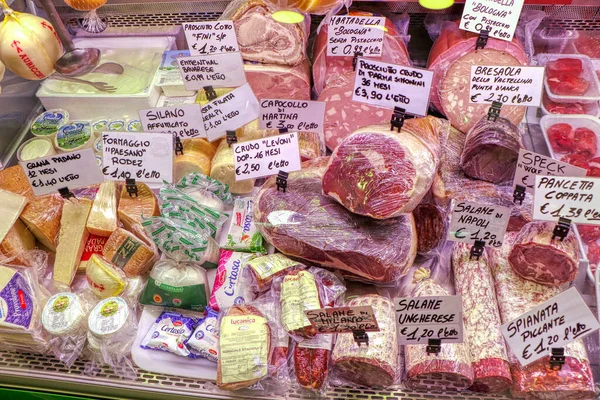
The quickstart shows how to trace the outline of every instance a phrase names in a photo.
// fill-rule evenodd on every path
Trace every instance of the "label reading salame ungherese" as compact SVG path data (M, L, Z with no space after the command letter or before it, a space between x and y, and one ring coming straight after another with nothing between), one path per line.
M576 223L592 225L600 225L600 179L596 178L585 178L546 176L537 175L535 181L534 206L533 218L537 220L553 221L557 221L560 217L569 219L572 223Z
M497 248L501 248L511 213L510 208L494 205L489 205L465 201L453 201L453 205L450 226L448 231L447 240L472 244L476 241L484 241L485 245Z
M339 56L352 57L357 53L361 53L365 56L372 57L382 57L384 36L386 30L385 23L385 17L369 16L347 15L345 16L333 16L330 21L327 27L328 31L327 44L327 56Z
M407 114L422 116L427 115L433 72L425 69L407 67L360 58L357 61L354 89L352 100L359 102L390 108L399 107L404 109Z
M140 110L138 112L144 131L149 132L159 132L168 133L179 136L181 138L206 137L206 136L200 104L187 104L183 105L170 107L164 107Z
M240 52L235 53L214 54L207 56L200 56L180 57L176 59L178 63L185 88L190 91L201 90L207 86L211 86L215 88L224 87L228 88L240 86L247 82L243 66L243 62Z
M493 102L498 102L509 105L532 106L538 107L541 102L544 80L545 67L483 66L471 66L470 85L470 102L479 104L484 103L490 104Z
M323 133L323 129L325 110L325 102L297 100L275 99L261 99L260 104L261 108L260 113L259 125L261 129L286 129L290 131L312 132Z
M373 310L371 306L358 306L354 307L329 307L318 309L304 311L306 317L310 323L316 330L320 334L349 333L354 331L377 332L380 330Z
M514 35L524 2L524 0L466 0L460 24L460 29L466 30L471 32L478 33L482 30L489 30L489 37L500 39L507 41L511 41Z
M238 41L233 22L229 20L222 20L218 21L203 21L191 23L183 23L183 28L191 55L204 55L235 52L239 51Z

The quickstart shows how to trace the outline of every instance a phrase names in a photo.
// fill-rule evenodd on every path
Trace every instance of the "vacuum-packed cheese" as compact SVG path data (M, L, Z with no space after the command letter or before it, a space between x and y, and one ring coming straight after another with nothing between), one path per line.
M122 271L118 269L115 265L105 258L97 254L93 254L90 259L86 268L86 277L91 290L100 298L106 298L119 295L126 288L126 278Z
M27 198L17 194L0 189L0 243L8 233L18 218L27 203Z
M104 247L102 254L116 266L124 271L126 275L131 277L143 274L149 269L154 258L154 252L148 245L131 233L119 227L109 238Z
M24 251L31 250L35 247L35 238L21 221L17 220L0 244L0 253L7 258L17 257L11 262L21 265L26 265L26 259L18 255Z
M235 182L235 171L233 147L229 147L227 143L224 140L219 146L213 160L210 173L211 178L216 179L230 186L230 192L236 194L246 194L253 191L255 179L249 179Z
M59 233L64 199L57 193L49 195L38 197L31 199L21 214L20 218L27 226L27 227L37 239L41 243L50 251L56 251L56 247Z
M118 228L117 213L117 185L115 181L105 181L100 186L87 221L87 228L90 233L99 236L108 237Z

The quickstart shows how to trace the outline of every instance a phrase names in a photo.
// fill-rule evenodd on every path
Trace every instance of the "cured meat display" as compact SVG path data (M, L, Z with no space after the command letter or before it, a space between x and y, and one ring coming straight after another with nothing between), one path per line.
M507 119L500 117L493 121L484 116L468 133L461 158L461 168L467 176L497 184L513 180L520 148L522 148L519 129Z
M559 238L552 239L555 223L550 222L534 221L524 226L516 238L512 249L509 255L509 262L516 274L525 279L545 285L557 286L574 280L578 271L580 254L579 245L575 234L571 229L562 242Z
M430 389L443 390L463 390L473 385L474 374L469 353L468 340L464 343L458 344L442 343L440 352L436 354L428 354L426 350L427 345L405 345L405 362L407 379L406 383L410 388L426 390ZM414 272L413 281L416 285L410 297L431 296L445 296L449 295L448 291L430 278L430 269L420 268ZM465 329L464 337L468 339L468 333Z
M294 66L271 64L269 65L246 61L244 64L244 69L247 81L259 101L266 98L273 99L287 99L310 100L311 85L310 78L310 66L308 60L304 61Z
M553 94L571 96L584 96L591 84L582 76L583 72L583 64L580 59L572 58L560 58L546 64L546 78L550 90Z
M561 369L551 369L548 356L534 362L525 367L521 366L515 356L509 350L509 358L513 378L512 395L518 398L535 399L588 399L594 396L594 382L587 352L582 340L578 340L565 346L565 362ZM491 266L501 318L504 324L510 321L560 293L560 288L545 286L523 279L517 275L509 263L509 255L517 234L512 232L506 234L502 248L494 250L490 253Z
M343 140L333 153L323 178L323 192L335 199L346 208L354 213L378 219L392 218L413 211L429 190L438 166L440 154L439 138L446 135L444 131L448 129L448 123L433 117L426 117L407 120L399 133L391 131L388 126L380 125L359 129Z
M369 346L360 345L356 343L351 333L338 334L332 356L332 374L344 381L363 386L384 387L392 385L399 378L398 347L396 340L397 330L395 318L394 304L388 299L378 295L363 295L351 299L346 305L350 307L363 306L372 306L380 331L376 332L368 332L369 340Z
M354 274L357 279L367 282L382 284L392 284L405 275L416 255L416 231L412 215L406 214L396 218L380 221L352 214L330 197L323 195L321 182L325 167L306 167L300 172L289 174L286 192L277 190L275 177L269 178L255 197L255 220L262 235L280 251L289 256L296 257ZM388 237L401 237L405 239L396 246L389 247Z
M476 104L470 102L470 94L469 87L471 66L519 66L528 64L528 59L521 43L516 39L510 42L492 38L488 39L485 49L475 50L478 34L460 30L457 22L448 21L443 24L441 32L430 52L428 62L428 69L434 70L433 88L430 100L435 107L446 116L453 126L466 134L488 111L490 105L482 103ZM525 115L525 107L520 106L504 105L501 110L501 115L517 126Z
M448 211L446 207L439 206L433 203L433 199L426 199L428 200L423 201L413 210L413 214L415 221L417 233L417 252L421 254L425 254L433 250L445 241L446 237L447 229L446 223Z
M473 384L471 390L488 393L501 392L507 389L512 385L512 381L505 342L500 330L501 322L487 251L478 259L470 257L470 250L471 246L465 243L456 243L452 257L452 261L456 294L462 296L464 329L468 332L468 343L474 376Z

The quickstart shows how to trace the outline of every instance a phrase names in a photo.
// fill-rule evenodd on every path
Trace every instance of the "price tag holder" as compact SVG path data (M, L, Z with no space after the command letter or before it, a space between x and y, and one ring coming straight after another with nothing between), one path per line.
M359 58L357 64L353 96L352 100L359 102L391 108L398 106L404 109L407 114L422 116L427 115L433 72L425 69L407 67Z
M182 78L186 89L192 91L200 90L207 86L218 87L237 87L246 83L246 78L243 66L243 61L240 52L232 53L215 54L208 56L201 56L179 57L177 60Z
M263 99L260 103L260 116L259 123L261 129L286 129L290 131L297 131L323 133L324 118L325 110L325 102L293 100L271 99Z
M306 310L304 312L309 321L319 334L349 333L361 331L368 332L377 332L380 330L373 310L371 306L357 306L355 307L341 307Z
M556 221L560 217L568 219L573 223L577 224L600 225L600 178L559 177L551 176L543 176L537 175L535 179L534 210L533 218L537 220Z
M183 28L191 55L207 55L221 53L239 52L237 37L233 22L229 20L222 20L218 21L205 21L194 23L184 23Z
M19 162L26 175L35 195L40 196L57 192L61 188L67 187L71 190L87 186L102 183L103 177L92 148L83 150L40 158L33 160Z
M518 185L525 187L526 192L533 194L535 190L535 178L537 175L546 176L562 176L585 177L587 173L586 169L580 168L554 159L540 154L535 153L525 149L520 149L515 175L513 183L513 189Z
M500 39L507 41L511 41L514 35L524 2L524 0L499 1L495 0L466 0L460 24L460 29L478 33L483 30L489 31L489 37Z
M133 178L137 181L152 184L162 184L163 180L172 183L172 176L174 152L173 136L168 134L139 132L133 133L111 131L102 133L103 147L103 163L104 167L102 171L105 179L122 181Z
M351 57L358 53L363 53L364 56L375 57L381 57L383 50L383 45L385 30L385 17L367 16L333 16L328 26L327 49L327 56L340 56Z
M186 104L181 106L154 108L151 109L139 110L138 113L145 132L160 132L173 134L181 138L206 137L206 134L202 118L201 107L199 104Z
M470 85L470 102L480 104L490 104L495 101L507 105L533 106L538 107L541 103L543 88L545 67L485 66L471 66Z
M510 208L493 205L488 205L466 201L454 201L453 204L450 226L448 231L447 240L473 244L477 241L481 241L490 246L496 248L501 248L511 213Z
M600 325L575 287L572 287L513 320L501 326L501 331L508 345L519 361L521 365L525 366L550 354L552 348L558 348L563 347L569 343L582 338L598 330Z
M201 108L205 130L209 141L213 141L226 135L226 131L234 131L244 125L258 118L259 114L259 104L252 90L248 84L244 85L210 102Z
M236 181L277 175L279 171L290 172L301 170L301 160L299 151L298 132L292 132L286 134L235 144L233 146Z
M444 343L463 343L463 333L462 300L460 295L455 296L433 296L398 298L393 299L396 309L396 321L399 334L399 344L406 345L427 344L429 340L439 339Z

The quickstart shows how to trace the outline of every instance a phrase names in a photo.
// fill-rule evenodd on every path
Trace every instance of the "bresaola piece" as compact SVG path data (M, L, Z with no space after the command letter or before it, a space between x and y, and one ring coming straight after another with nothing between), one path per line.
M597 138L595 133L590 129L583 127L581 127L574 130L573 137L573 150L578 154L580 154L589 159L591 157L595 156L597 152Z
M375 284L392 285L408 271L416 256L416 232L413 216L409 213L396 218L380 221L352 214L332 199L322 193L323 161L317 159L308 167L299 172L290 173L285 192L276 190L275 177L270 178L263 186L255 198L255 220L261 234L280 251L289 256L300 258L353 274L356 279ZM391 237L402 238L391 247L389 241Z
M550 126L547 131L547 135L550 141L552 148L555 152L569 152L573 150L574 144L574 133L572 128L570 124L564 123L557 123Z
M586 114L586 105L581 103L562 103L554 102L548 98L547 94L545 92L542 99L543 105L547 112L551 114Z
M574 233L571 229L564 240L552 239L555 223L549 222L535 221L525 225L516 238L508 259L513 270L522 278L545 285L556 286L574 281L578 271L580 254L578 242Z
M551 92L557 95L578 96L585 95L590 85L588 81L581 76L583 72L583 65L582 60L573 58L560 58L546 64L546 78Z
M323 191L352 212L378 219L392 218L413 211L429 190L438 166L440 154L439 138L444 135L443 131L448 129L448 123L433 117L408 119L399 133L390 130L387 125L371 126L357 130L345 139L335 150L330 158L328 166L323 178Z
M468 132L461 158L461 167L467 176L497 184L508 181L513 179L515 171L520 148L522 147L519 129L507 119L500 117L494 122L484 117Z

